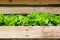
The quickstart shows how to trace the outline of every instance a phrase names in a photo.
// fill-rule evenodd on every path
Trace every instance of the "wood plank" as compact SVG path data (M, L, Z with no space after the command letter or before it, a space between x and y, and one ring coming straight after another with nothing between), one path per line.
M17 25L16 27L12 27L10 26L10 27L7 27L6 26L4 27L2 26L2 27L0 27L0 38L42 38L42 33L41 32L42 31L42 27L30 27L28 26L28 27L23 26L23 27L18 27ZM37 31L37 30L39 30ZM28 30L28 31L27 31ZM40 35L41 34L41 35Z
M0 0L0 4L22 4L33 5L43 5L54 4L60 4L60 0L12 0L11 2L8 0Z
M0 13L9 14L9 13L18 14L29 14L33 12L47 12L55 14L60 14L60 7L0 7Z
M0 26L0 38L60 38L60 26Z

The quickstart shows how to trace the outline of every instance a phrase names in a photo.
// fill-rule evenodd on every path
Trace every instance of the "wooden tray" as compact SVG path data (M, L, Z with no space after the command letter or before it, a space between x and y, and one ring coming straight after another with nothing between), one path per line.
M0 26L0 38L60 38L60 26ZM60 14L60 7L0 7L0 12L5 14L9 13L20 14L24 13L22 14L28 14L34 11L37 12L35 11L39 12L41 11L42 12L50 12L56 14Z
M60 26L0 26L0 38L60 38ZM37 12L35 11L39 12L41 11L42 12L49 12L55 14L60 14L60 7L0 7L0 12L6 14L12 13L15 14L29 14L33 12ZM0 0L0 5L6 5L4 4L9 5L19 5L17 4L22 5L45 5L56 4L60 4L60 0Z

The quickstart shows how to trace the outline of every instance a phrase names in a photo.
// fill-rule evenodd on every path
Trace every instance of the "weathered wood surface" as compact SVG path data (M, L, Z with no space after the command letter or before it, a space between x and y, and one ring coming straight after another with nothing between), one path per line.
M0 38L60 38L60 26L1 26L0 29Z
M28 14L34 12L49 12L55 14L60 14L60 7L0 7L0 13L5 13L6 14L10 13L17 14Z
M0 0L0 4L21 4L32 5L43 5L54 4L60 4L60 0L11 0L13 1L5 0Z

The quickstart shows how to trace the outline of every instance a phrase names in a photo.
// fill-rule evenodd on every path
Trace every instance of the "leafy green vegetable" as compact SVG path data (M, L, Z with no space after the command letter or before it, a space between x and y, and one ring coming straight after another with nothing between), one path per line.
M0 26L3 25L3 15L4 14L0 13Z
M6 14L8 15L0 13L0 26L60 26L60 15L55 15L51 13L38 12L34 12L30 13L30 14L25 16L17 14L16 15L14 14Z

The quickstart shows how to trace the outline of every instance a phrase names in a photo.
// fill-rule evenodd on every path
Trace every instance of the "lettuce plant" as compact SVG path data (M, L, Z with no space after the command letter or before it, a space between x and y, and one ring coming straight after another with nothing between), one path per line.
M60 26L60 15L56 15L51 13L37 12L33 12L29 14L25 16L24 16L20 14L4 14L0 13L0 26Z

